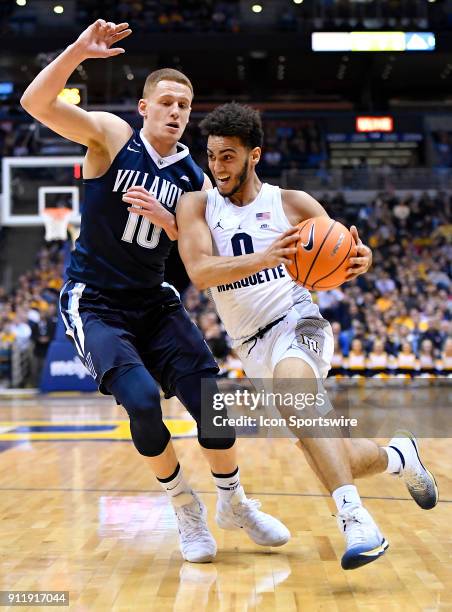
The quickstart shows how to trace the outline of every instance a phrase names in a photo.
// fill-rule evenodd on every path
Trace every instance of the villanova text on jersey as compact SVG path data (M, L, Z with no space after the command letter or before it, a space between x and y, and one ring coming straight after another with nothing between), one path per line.
M169 211L174 215L179 197L185 192L201 190L204 180L203 170L192 159L186 146L178 143L176 154L161 158L144 136L142 131L134 130L132 136L120 151L105 174L99 178L85 179L85 200L82 206L81 229L67 273L70 279L103 289L131 289L150 288L160 285L164 279L164 266L173 244L163 229L153 225L148 219L127 210L129 206L121 198L130 186L143 186Z

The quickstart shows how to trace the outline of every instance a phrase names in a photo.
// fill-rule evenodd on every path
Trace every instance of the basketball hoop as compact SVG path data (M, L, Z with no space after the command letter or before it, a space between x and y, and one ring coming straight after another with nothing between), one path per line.
M52 207L54 208L45 208L42 212L45 228L45 240L48 242L59 240L65 241L67 238L67 232L69 220L74 210L65 207L59 208Z

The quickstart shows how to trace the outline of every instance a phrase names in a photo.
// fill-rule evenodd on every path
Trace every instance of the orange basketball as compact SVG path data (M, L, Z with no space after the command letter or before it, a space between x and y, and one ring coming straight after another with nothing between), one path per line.
M311 291L318 291L332 289L341 285L345 280L349 258L356 255L356 246L352 235L344 225L330 218L321 216L308 219L298 224L299 230L298 239L295 244L297 251L292 257L294 262L286 267L290 275L295 281Z

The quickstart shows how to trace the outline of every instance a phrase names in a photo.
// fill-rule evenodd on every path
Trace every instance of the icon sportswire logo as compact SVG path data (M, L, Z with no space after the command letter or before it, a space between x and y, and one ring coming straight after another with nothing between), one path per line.
M302 247L307 251L308 251L312 250L314 243L314 232L315 226L316 225L312 224L310 230L310 231L307 244L302 243Z

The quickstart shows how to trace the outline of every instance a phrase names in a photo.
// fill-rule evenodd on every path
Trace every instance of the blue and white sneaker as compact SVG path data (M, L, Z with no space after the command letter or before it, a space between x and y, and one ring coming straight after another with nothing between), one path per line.
M435 478L423 464L420 458L416 439L412 433L408 431L398 431L390 441L388 445L396 450L400 455L402 462L402 468L396 475L404 479L405 483L410 494L414 500L422 509L427 510L434 508L438 502L439 497L437 484Z
M389 546L388 542L383 536L368 511L360 505L352 505L346 504L337 517L338 527L345 537L346 543L346 549L341 561L341 565L344 570L355 569L374 561L384 554Z

